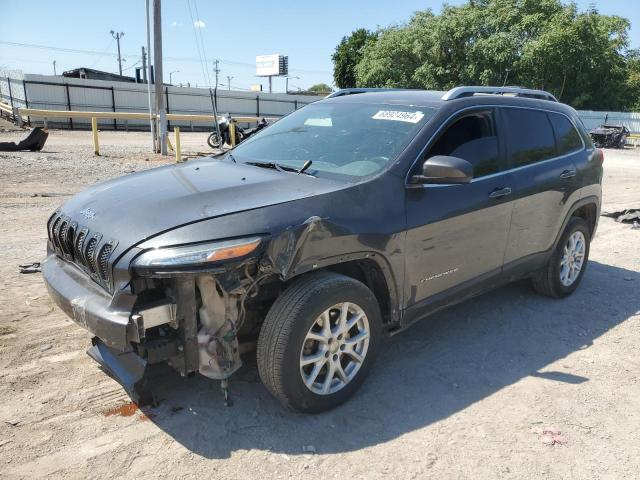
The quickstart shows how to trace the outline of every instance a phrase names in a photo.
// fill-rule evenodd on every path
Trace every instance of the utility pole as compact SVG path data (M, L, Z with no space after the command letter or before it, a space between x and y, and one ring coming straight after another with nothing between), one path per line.
M124 32L121 32L117 33L113 30L110 31L110 32L113 38L116 39L117 42L118 58L119 69L119 73L122 77L122 62L120 46L120 39L124 36Z
M217 58L214 63L215 67L214 66L215 78L215 88L217 89L219 84L218 77L219 79L219 74L221 70L219 68L219 61Z
M142 55L141 59L142 65L143 79L143 83L147 83L147 68L146 55L145 48L146 47L142 46Z
M53 66L54 76L57 76L56 69L56 60L53 60Z
M155 114L154 103L152 100L152 83L151 66L152 62L150 56L145 71L145 78L148 79L147 84L148 105L149 111L150 128L152 143L152 151L157 152L156 118ZM151 47L150 14L150 6L149 4L150 0L145 0L145 7L146 29L147 50L149 54L151 54ZM143 51L144 53L144 46Z
M161 0L154 0L153 8L154 36L155 84L156 110L159 116L159 133L160 153L165 156L167 155L167 123L166 114L163 91L163 69L162 46L161 11Z
M226 77L227 79L227 83L228 89L229 91L231 86L230 84L231 80L235 77L227 75Z

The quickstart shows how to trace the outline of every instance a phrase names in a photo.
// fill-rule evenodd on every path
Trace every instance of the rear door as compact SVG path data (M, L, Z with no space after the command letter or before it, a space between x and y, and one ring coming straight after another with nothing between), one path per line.
M582 140L571 121L565 116L559 113L516 107L502 107L498 109L500 122L504 129L508 168L513 178L513 212L511 226L504 261L505 266L527 258L536 259L535 255L546 251L551 248L569 207L577 198L576 167L574 161L575 155L584 148Z

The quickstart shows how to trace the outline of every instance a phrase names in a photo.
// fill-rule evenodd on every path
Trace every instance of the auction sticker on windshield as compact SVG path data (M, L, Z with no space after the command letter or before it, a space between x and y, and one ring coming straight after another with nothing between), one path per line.
M424 113L420 111L410 112L404 111L400 111L380 110L372 117L373 119L399 121L411 123L417 123L424 117Z

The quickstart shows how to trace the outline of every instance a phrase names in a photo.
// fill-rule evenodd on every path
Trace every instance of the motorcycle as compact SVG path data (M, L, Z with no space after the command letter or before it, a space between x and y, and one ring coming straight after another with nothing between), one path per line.
M210 134L207 140L208 145L213 149L218 149L225 145L231 145L231 130L230 126L233 121L235 128L235 146L254 134L268 126L266 119L262 118L258 123L256 127L250 128L243 128L239 126L235 120L230 117L229 115L219 117L218 122L218 126L222 140L220 143L217 130Z

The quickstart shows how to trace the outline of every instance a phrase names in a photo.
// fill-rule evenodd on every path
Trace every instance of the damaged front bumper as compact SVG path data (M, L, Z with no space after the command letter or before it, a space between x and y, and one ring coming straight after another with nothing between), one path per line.
M132 312L138 296L118 290L113 296L96 284L77 268L51 253L42 264L42 273L48 292L57 305L76 323L101 339L109 346L124 352L137 337L138 333L131 320Z
M237 337L238 301L244 293L242 282L238 282L231 293L221 287L213 274L205 272L177 276L156 281L160 294L151 299L131 293L130 286L117 288L113 296L94 282L75 266L51 253L43 263L42 273L49 293L59 307L76 323L94 335L93 344L88 353L108 373L122 385L134 401L143 404L153 401L146 370L152 365L166 362L183 376L198 372L212 379L222 380L225 389L227 379L242 365Z

